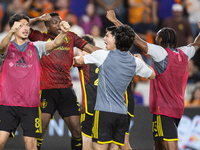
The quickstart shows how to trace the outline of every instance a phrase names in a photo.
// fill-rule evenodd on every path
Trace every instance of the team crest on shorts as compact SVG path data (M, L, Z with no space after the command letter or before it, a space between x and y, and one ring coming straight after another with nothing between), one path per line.
M42 99L41 105L41 109L42 107L43 109L47 107L47 103L46 99Z

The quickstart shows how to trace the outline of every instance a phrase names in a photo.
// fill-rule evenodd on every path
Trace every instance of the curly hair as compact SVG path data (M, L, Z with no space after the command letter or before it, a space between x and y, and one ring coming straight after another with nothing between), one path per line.
M116 48L120 50L121 51L128 51L131 47L134 41L135 36L135 32L134 31L130 26L126 25L124 25L117 27L117 28L115 32Z
M171 28L163 28L159 31L158 36L158 37L162 39L161 44L161 46L165 48L168 47L172 48L176 48L177 44L177 36L175 31Z
M23 19L24 19L28 20L26 21L29 22L29 17L27 15L20 13L16 13L18 14L14 14L9 20L9 24L10 28L13 26L15 21L19 21Z

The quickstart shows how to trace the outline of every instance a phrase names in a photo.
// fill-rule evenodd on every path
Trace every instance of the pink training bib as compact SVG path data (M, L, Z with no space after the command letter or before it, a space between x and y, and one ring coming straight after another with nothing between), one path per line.
M183 114L184 108L184 98L185 90L187 82L189 69L188 68L188 60L186 55L180 50L179 51L179 55L168 48L165 49L168 54L168 63L165 72L160 75L159 76L156 72L156 77L155 79L150 81L150 113L155 114L165 115L171 117L177 118L181 118Z
M22 52L18 51L16 47L10 42L4 64L3 65L0 80L0 105L16 106L27 107L36 107L40 106L40 99L39 95L40 87L40 66L35 48L32 42L29 42L28 44L25 52Z

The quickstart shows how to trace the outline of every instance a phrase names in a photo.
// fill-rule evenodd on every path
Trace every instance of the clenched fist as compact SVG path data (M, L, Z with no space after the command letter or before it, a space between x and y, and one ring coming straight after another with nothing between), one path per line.
M60 23L60 27L63 33L67 33L69 31L70 27L69 23L65 21L63 21Z
M23 27L23 23L15 21L13 27L12 25L11 31L12 33L16 33L18 31Z
M106 18L112 22L115 21L116 18L115 13L113 10L108 10L107 13L106 17L108 17Z
M39 19L37 20L42 21L48 21L52 18L51 17L49 13L46 13L41 16L37 18Z

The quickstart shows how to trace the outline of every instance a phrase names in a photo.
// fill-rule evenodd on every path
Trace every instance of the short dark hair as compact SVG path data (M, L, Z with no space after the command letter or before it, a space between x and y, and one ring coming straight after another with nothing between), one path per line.
M82 38L90 44L94 46L95 46L95 42L93 37L92 36L88 34L85 34L81 36Z
M115 36L115 32L117 28L116 26L111 26L106 28L106 32L110 31L112 36Z
M116 48L120 50L121 51L128 51L131 47L133 44L135 38L135 34L134 30L129 26L127 25L123 25L118 27L117 28L115 32Z
M26 21L29 22L29 17L27 15L20 13L16 13L18 14L14 14L11 18L10 16L9 23L10 29L14 24L14 22L19 21L23 19L24 19L28 20Z
M161 44L161 46L165 48L169 46L171 48L176 48L177 44L177 35L175 31L171 28L170 28L164 27L166 28L162 28L159 32L158 35L159 36L157 37L162 39Z
M52 17L56 16L60 16L59 13L55 12L52 12L48 14ZM47 26L48 26L49 21L44 21L46 27Z

